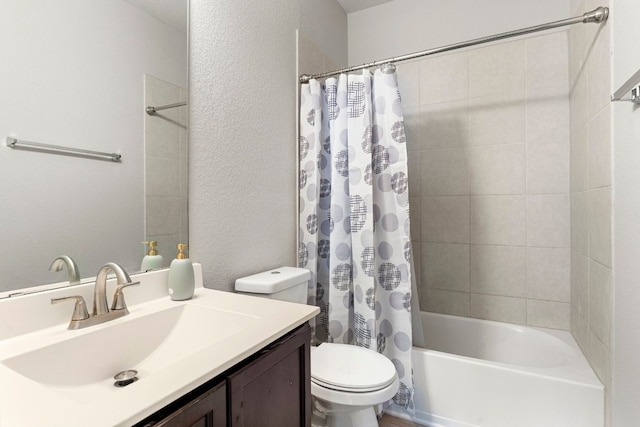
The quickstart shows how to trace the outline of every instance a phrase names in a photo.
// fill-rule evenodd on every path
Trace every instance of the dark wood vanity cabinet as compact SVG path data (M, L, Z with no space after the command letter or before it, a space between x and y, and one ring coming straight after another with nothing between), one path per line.
M310 327L306 324L276 341L223 374L210 381L139 423L135 427L303 427L309 427L311 418L310 374Z
M161 414L158 421L152 420L148 421L144 426L163 427L227 427L226 390L226 382L223 380L211 389L183 405L176 408L173 412L168 415Z

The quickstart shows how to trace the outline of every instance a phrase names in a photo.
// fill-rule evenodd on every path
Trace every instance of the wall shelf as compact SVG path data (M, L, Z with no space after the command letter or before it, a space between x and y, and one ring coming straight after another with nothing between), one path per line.
M612 101L630 101L636 104L640 104L640 70L639 70L624 83L612 96ZM628 98L624 97L629 94Z

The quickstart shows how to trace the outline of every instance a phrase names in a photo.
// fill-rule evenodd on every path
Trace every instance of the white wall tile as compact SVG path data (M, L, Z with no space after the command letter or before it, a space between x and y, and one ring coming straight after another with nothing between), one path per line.
M469 245L460 244L422 243L422 277L425 285L429 288L457 291L469 291Z
M469 99L469 145L488 145L521 143L525 141L526 135L526 104L524 98L520 95L490 95Z
M594 260L608 267L611 267L611 250L612 246L611 242L612 238L611 229L611 209L612 204L611 197L611 186L599 189L588 191L589 203L589 256Z
M526 247L478 245L471 245L470 252L470 290L474 293L522 297L526 295Z
M582 72L577 75L576 79L573 83L571 91L570 116L571 129L579 129L587 123L589 117L588 98L588 89L586 72Z
M423 149L422 128L422 119L421 111L419 106L413 107L403 107L403 116L407 149L410 153L419 151Z
M425 298L421 302L421 307L426 307L426 311L461 316L469 316L469 293L465 292L460 292L432 289L428 289L423 293Z
M455 148L453 149L443 149L423 151L421 154L421 170L422 174L421 187L424 195L469 195L468 153L468 149L464 148Z
M420 297L419 302L422 301L423 288L422 273L422 243L418 241L412 240L412 257L416 283L418 289L419 297ZM421 311L424 311L424 307L421 307ZM423 292L426 293L426 291Z
M476 294L472 293L470 296L470 315L477 318L520 324L526 324L526 299L500 296Z
M421 197L409 197L410 221L410 232L412 241L421 241L421 227L422 223L421 216L422 201Z
M587 50L586 33L586 25L572 25L569 30L569 61L570 81L571 83L575 81L579 73L586 73L586 54ZM577 12L577 10L571 11L574 14L584 13L586 7Z
M571 253L571 303L574 307L576 311L576 314L580 315L585 321L588 319L589 299L589 259L585 256L575 253Z
M568 44L568 30L535 37L527 38L525 42L526 56L526 92L528 98L538 99L547 97L568 96L569 69Z
M422 195L422 191L421 182L422 178L421 159L421 152L408 152L407 164L409 183L409 194L411 197L418 196Z
M526 197L519 195L512 196L472 196L470 200L470 243L475 244L504 245L526 246Z
M527 251L527 297L533 299L560 302L570 302L570 279L571 257L569 248L542 248L530 247Z
M589 234L589 225L588 192L585 191L577 193L571 193L571 246L572 250L586 256L588 255Z
M611 142L611 114L610 107L606 106L590 121L588 126L589 168L589 187L592 189L611 185L611 153L612 149Z
M420 63L417 61L409 61L397 65L397 73L398 87L401 97L403 108L418 106L420 103Z
M571 313L571 332L576 341L585 355L587 354L588 345L589 339L589 330L588 326L587 321L580 316L574 309L572 306Z
M443 196L441 197L423 197L421 212L422 214L422 241L446 243L469 243L469 198L466 196Z
M572 192L583 191L589 189L589 155L588 132L588 126L584 126L578 130L573 132L571 137L570 158L570 187Z
M465 99L460 101L454 101L435 104L422 105L420 111L422 122L420 123L421 129L422 146L424 149L441 148L452 148L468 146L468 100Z
M570 303L543 301L532 299L527 299L527 324L533 326L567 330L569 329L571 324L570 309Z
M529 195L527 198L527 242L529 246L544 247L570 247L570 204L568 195Z
M569 193L570 169L569 163L570 153L570 144L566 142L560 142L558 143L549 143L531 144L527 145L527 157L526 161L527 175L527 192L530 194Z
M179 193L181 197L187 199L188 197L188 160L181 160L179 163L180 172L179 173L179 181L180 179L179 188Z
M180 196L180 162L176 159L171 159L152 157L147 157L145 168L145 193L149 196L172 196L176 197Z
M588 92L589 117L593 117L601 111L605 106L609 104L612 91L611 84L611 76L610 65L611 61L610 40L610 24L605 24L596 29L599 31L591 33L596 38L592 45L591 51L587 60ZM588 34L588 42L593 40ZM595 31L592 27L591 31Z
M499 44L469 51L469 97L471 98L502 93L515 94L513 93L523 94L525 81L525 55L524 40L514 42Z
M528 98L526 108L526 139L528 143L560 141L568 140L570 135L570 102L568 96L563 95L559 96L551 96L540 98Z
M470 147L469 152L469 190L471 195L489 194L493 195L508 194L525 194L526 166L525 144L502 145L481 147Z
M587 358L599 378L608 390L611 384L611 352L594 333L592 329L589 332L589 339L587 351Z
M420 62L420 104L426 104L465 99L468 97L468 72L467 55L465 51L453 54L425 59Z
M612 312L613 308L612 297L612 273L611 269L591 260L589 262L589 304L588 321L591 329L607 348L611 348L612 344L611 338L612 326Z
M164 197L146 196L147 212L152 212L156 214L147 214L147 223L146 225L147 233L151 235L167 235L172 234L177 235L180 231L180 197Z

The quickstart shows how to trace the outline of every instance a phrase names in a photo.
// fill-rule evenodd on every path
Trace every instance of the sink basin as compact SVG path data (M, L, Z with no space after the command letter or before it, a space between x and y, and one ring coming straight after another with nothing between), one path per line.
M236 334L258 322L260 317L203 306L183 304L139 316L132 315L89 329L83 330L81 335L72 336L80 331L68 331L70 338L3 360L3 364L10 369L67 397L82 403L91 402L105 393L116 393L119 389L113 386L113 376L122 371L132 369L138 370L140 380L152 375L183 359Z

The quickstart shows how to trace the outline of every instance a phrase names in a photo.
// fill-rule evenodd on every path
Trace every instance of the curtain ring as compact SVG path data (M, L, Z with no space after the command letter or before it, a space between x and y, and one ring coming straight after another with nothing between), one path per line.
M396 70L396 65L393 63L386 63L380 67L380 70L385 74L391 74L395 72Z

